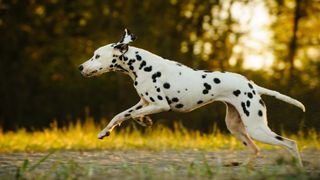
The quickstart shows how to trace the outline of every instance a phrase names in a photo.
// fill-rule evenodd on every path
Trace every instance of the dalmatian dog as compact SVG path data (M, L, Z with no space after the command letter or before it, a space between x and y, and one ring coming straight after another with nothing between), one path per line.
M273 132L267 125L267 115L266 106L260 95L268 95L296 106L305 111L304 105L298 101L281 93L261 87L239 74L228 72L215 72L200 70L196 70L176 62L161 57L146 50L128 45L135 40L136 36L132 34L126 28L124 34L119 42L106 45L99 48L95 51L93 57L79 66L79 69L84 77L88 77L97 76L107 72L116 71L129 75L133 81L134 86L141 99L136 105L116 115L102 131L98 135L99 140L109 136L114 127L129 119L134 119L142 125L151 124L152 122L148 115L166 111L189 112L193 110L215 101L221 101L226 104L227 110L225 121L228 129L233 135L252 151L252 156L248 160L249 163L258 155L259 150L252 139L268 144L281 146L285 148L296 158L298 163L302 166L302 163L296 142L290 139L281 136ZM147 123L142 120L147 118Z

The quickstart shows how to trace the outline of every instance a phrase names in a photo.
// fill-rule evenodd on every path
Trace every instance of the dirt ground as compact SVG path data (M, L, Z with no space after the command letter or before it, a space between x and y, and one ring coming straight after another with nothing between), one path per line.
M103 179L107 177L110 179L142 179L172 179L195 178L193 177L216 179L240 179L243 177L248 177L264 179L270 177L292 177L295 179L300 179L300 174L302 179L316 179L320 177L320 151L310 150L302 152L302 158L305 166L303 170L296 167L283 157L287 157L286 152L279 150L264 150L257 159L255 164L250 167L238 165L242 162L245 161L249 154L247 151L236 151L226 150L210 152L206 152L197 150L171 151L148 151L142 150L114 151L106 150L104 151L56 151L45 160L38 165L34 165L42 158L48 154L48 152L38 153L12 153L0 154L0 177L13 178L17 176L17 170L22 167L23 162L28 159L29 163L23 175L29 178L44 176L48 178L67 178L65 177L82 178Z

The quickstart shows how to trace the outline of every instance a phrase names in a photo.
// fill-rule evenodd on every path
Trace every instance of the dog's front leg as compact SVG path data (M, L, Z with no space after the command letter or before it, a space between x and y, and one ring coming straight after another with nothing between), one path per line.
M140 125L144 127L148 126L152 126L153 123L151 118L148 116L143 116L133 119Z
M104 130L101 131L98 136L99 139L103 139L105 136L109 136L114 127L125 120L129 119L130 118L137 118L139 117L157 113L167 111L171 108L170 107L167 103L156 103L148 104L145 106L139 107L144 103L143 99L141 105L139 101L139 103L133 107L121 113L114 117ZM133 109L136 109L132 111L129 111Z
M138 110L133 112L131 115L132 118L137 118L143 116L145 116L157 113L166 111L170 110L170 106L166 103L159 104L157 103L152 103L154 104L150 104Z
M142 98L137 104L130 108L116 115L102 131L98 134L98 138L101 139L102 139L106 136L109 136L110 133L116 125L120 124L124 121L131 118L132 117L131 114L136 111L137 111L142 108L146 103Z

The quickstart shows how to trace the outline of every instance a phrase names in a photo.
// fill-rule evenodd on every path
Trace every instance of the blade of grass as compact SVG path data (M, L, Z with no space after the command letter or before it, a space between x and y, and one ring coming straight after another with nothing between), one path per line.
M20 167L18 168L17 169L16 176L15 174L16 179L21 179L22 175L26 172L29 165L29 160L27 159L25 159Z
M35 164L29 168L29 172L33 171L35 169L43 162L51 156L55 151L53 151L49 152L46 156L42 157L39 161L35 162L37 163Z

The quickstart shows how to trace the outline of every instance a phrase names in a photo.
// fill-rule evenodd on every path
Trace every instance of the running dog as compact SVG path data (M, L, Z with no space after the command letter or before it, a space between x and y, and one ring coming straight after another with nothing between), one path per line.
M215 101L221 101L226 104L227 110L225 121L227 126L231 133L253 152L253 156L249 158L248 162L252 161L257 156L259 149L254 143L251 138L269 144L285 147L297 160L302 167L302 163L296 142L276 134L267 126L267 116L266 106L260 95L268 95L296 106L305 111L304 105L298 101L281 93L261 87L239 74L228 72L213 72L200 70L196 70L171 60L165 59L146 50L128 45L135 40L136 36L132 34L126 28L124 34L119 42L106 45L99 48L95 51L93 57L79 66L82 75L86 77L97 76L107 72L114 71L125 73L132 78L134 87L141 99L137 104L115 116L110 122L98 135L99 140L109 136L114 127L129 119L135 119L142 125L150 124L151 120L147 118L148 122L143 122L143 119L153 114L171 110L181 112L189 112L193 110Z

